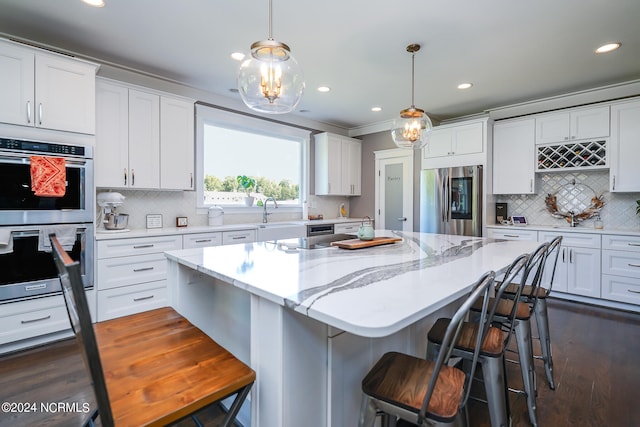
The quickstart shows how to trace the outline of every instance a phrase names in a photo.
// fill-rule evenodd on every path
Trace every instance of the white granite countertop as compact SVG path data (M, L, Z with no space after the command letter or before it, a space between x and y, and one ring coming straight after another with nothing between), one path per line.
M172 251L166 253L169 259L342 330L365 337L379 337L392 334L456 300L470 290L471 285L487 270L500 270L508 266L517 255L532 251L539 243L520 241L502 241L486 238L415 233L397 233L404 241L388 245L355 250L348 250L332 247L310 250L287 248L286 243L294 241L265 242ZM378 230L377 235L392 235L392 231Z
M515 230L513 231L522 230L547 231L567 233L579 233L602 234L612 234L621 235L640 236L640 228L630 229L617 229L605 227L601 229L596 229L592 227L584 226L579 225L575 227L571 227L568 225L553 226L549 225L529 225L521 226L499 225L488 225L487 228L506 230Z

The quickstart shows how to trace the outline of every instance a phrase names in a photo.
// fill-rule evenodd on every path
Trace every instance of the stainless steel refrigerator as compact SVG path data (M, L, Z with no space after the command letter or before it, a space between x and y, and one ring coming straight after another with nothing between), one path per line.
M482 207L483 169L481 165L422 170L420 177L420 232L474 236L482 236Z

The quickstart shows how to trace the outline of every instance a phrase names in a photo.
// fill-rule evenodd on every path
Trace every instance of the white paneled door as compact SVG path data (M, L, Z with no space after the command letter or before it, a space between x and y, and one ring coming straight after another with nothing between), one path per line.
M413 231L413 152L399 149L375 151L376 188L375 207L375 228L402 231Z

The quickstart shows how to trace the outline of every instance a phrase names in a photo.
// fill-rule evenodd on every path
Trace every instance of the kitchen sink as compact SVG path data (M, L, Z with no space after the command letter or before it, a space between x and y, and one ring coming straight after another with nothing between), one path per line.
M263 241L283 239L305 237L307 232L306 225L298 223L275 222L273 223L267 223L258 225L257 232L257 241Z

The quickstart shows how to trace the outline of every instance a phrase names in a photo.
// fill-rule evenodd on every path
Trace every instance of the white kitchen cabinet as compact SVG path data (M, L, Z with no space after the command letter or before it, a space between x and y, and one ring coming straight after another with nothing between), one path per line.
M601 106L565 110L535 116L536 125L535 138L537 144L555 143L565 141L598 138L604 138L609 136L609 105Z
M558 235L562 235L563 239L560 249L553 284L553 290L566 293L596 298L601 296L600 287L601 265L600 261L601 251L600 235L584 233L563 233L539 231L539 242L549 242ZM545 268L543 283L549 283L552 268L551 263L553 259L549 259Z
M533 118L496 122L493 127L493 194L535 194L535 122Z
M423 150L423 157L428 158L453 156L477 153L482 153L484 148L483 141L483 125L480 121L475 123L451 125L446 125L434 127L428 144Z
M511 240L534 241L538 241L538 233L536 230L520 229L512 227L506 228L498 226L494 228L487 226L487 237L497 239Z
M99 79L97 85L97 115L95 180L97 187L122 188L189 190L194 188L194 118L193 105L190 101Z
M168 305L167 278L167 263L164 251L182 249L182 236L178 235L101 240L97 242L96 252L97 264L96 272L97 306L98 322L126 315L161 307Z
M201 247L214 246L218 246L222 244L222 232L209 232L207 233L203 233L187 234L183 235L183 249L196 248Z
M611 133L610 156L610 192L640 192L640 169L638 165L640 158L640 98L631 101L616 103L611 106Z
M222 232L222 244L225 245L244 243L251 243L256 241L256 230L252 229L242 230L226 231Z
M338 195L355 196L361 194L361 141L356 139L328 133L322 133L314 136L315 142L315 195Z
M5 123L86 134L95 134L95 75L98 67L94 64L0 39L0 115L0 121Z
M160 169L162 173L160 177L160 187L164 189L194 190L194 168L195 162L194 149L195 145L194 134L194 107L193 102L180 99L162 96L160 107Z
M640 305L640 236L614 235L602 235L602 298L627 303Z
M59 294L55 295L3 304L0 313L0 322L3 326L0 330L0 354L60 339L71 335L71 328L63 296ZM95 305L95 290L91 289L85 292L93 320L96 320Z

